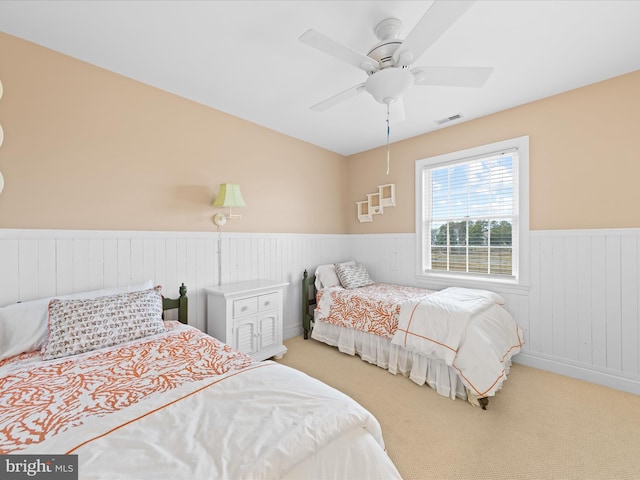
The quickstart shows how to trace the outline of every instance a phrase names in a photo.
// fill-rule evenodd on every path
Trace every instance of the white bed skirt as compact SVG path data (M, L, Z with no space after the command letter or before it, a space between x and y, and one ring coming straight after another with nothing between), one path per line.
M457 397L464 400L468 399L466 387L454 369L439 361L431 359L419 354L407 351L403 347L391 344L390 340L376 335L323 322L317 320L313 328L311 337L326 344L337 347L340 352L352 355L358 355L364 360L385 369L394 374L399 373L409 378L418 385L426 384L439 394L453 399ZM476 404L475 397L470 393L470 403ZM504 365L507 369L510 365L510 360Z

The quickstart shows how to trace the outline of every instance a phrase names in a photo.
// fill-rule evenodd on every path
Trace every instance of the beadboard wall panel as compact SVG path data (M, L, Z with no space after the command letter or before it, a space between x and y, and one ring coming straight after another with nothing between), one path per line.
M365 264L374 280L416 286L415 267L415 234L340 235L143 232L108 232L41 230L0 230L0 305L81 291L141 282L149 278L161 285L166 296L176 295L181 282L187 284L190 301L189 323L206 331L206 298L201 289L218 284L218 264L221 268L222 283L261 278L288 281L290 285L285 289L284 338L301 334L301 274L306 268L312 273L317 265L355 259ZM536 231L530 234L530 288L523 292L496 289L506 298L507 307L523 330L525 346L514 361L535 367L640 394L640 329L639 325L640 255L640 229L617 229L612 230Z
M264 234L145 232L66 231L51 230L0 230L0 305L84 291L139 283L149 279L162 286L165 296L177 296L180 283L187 285L189 300L189 323L206 332L206 296L201 289L218 284L218 267L220 263L222 284L260 278L288 281L289 285L285 290L284 329L285 339L301 334L301 280L304 269L314 270L317 265L349 258L348 246L344 235Z

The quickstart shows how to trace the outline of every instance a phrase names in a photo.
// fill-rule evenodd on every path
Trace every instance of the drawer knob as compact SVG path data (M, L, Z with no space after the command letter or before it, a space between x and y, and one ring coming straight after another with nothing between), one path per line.
M267 301L263 304L266 306L270 305L271 302L269 301Z

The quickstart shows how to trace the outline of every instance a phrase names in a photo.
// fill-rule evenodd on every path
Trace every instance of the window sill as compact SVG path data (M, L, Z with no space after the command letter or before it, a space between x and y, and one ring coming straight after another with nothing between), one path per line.
M420 274L416 275L416 280L419 285L433 288L460 287L482 289L520 295L524 295L529 294L530 286L513 280L506 280L470 278L462 275L448 274Z

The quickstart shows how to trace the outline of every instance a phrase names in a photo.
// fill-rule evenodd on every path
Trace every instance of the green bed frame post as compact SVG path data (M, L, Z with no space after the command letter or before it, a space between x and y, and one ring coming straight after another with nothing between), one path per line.
M184 324L188 324L188 299L186 295L187 291L187 288L183 282L179 288L179 292L180 296L176 299L167 298L163 298L163 310L178 309L178 321Z
M309 276L307 270L304 270L303 276L302 295L303 295L302 302L302 321L303 325L304 339L308 339L310 333L312 329L311 323L313 320L313 314L309 312L309 307L316 305L315 285L314 287L315 276Z
M186 295L187 291L187 288L183 282L179 288L179 293L180 295L178 299L178 316L181 323L188 324L188 303Z

